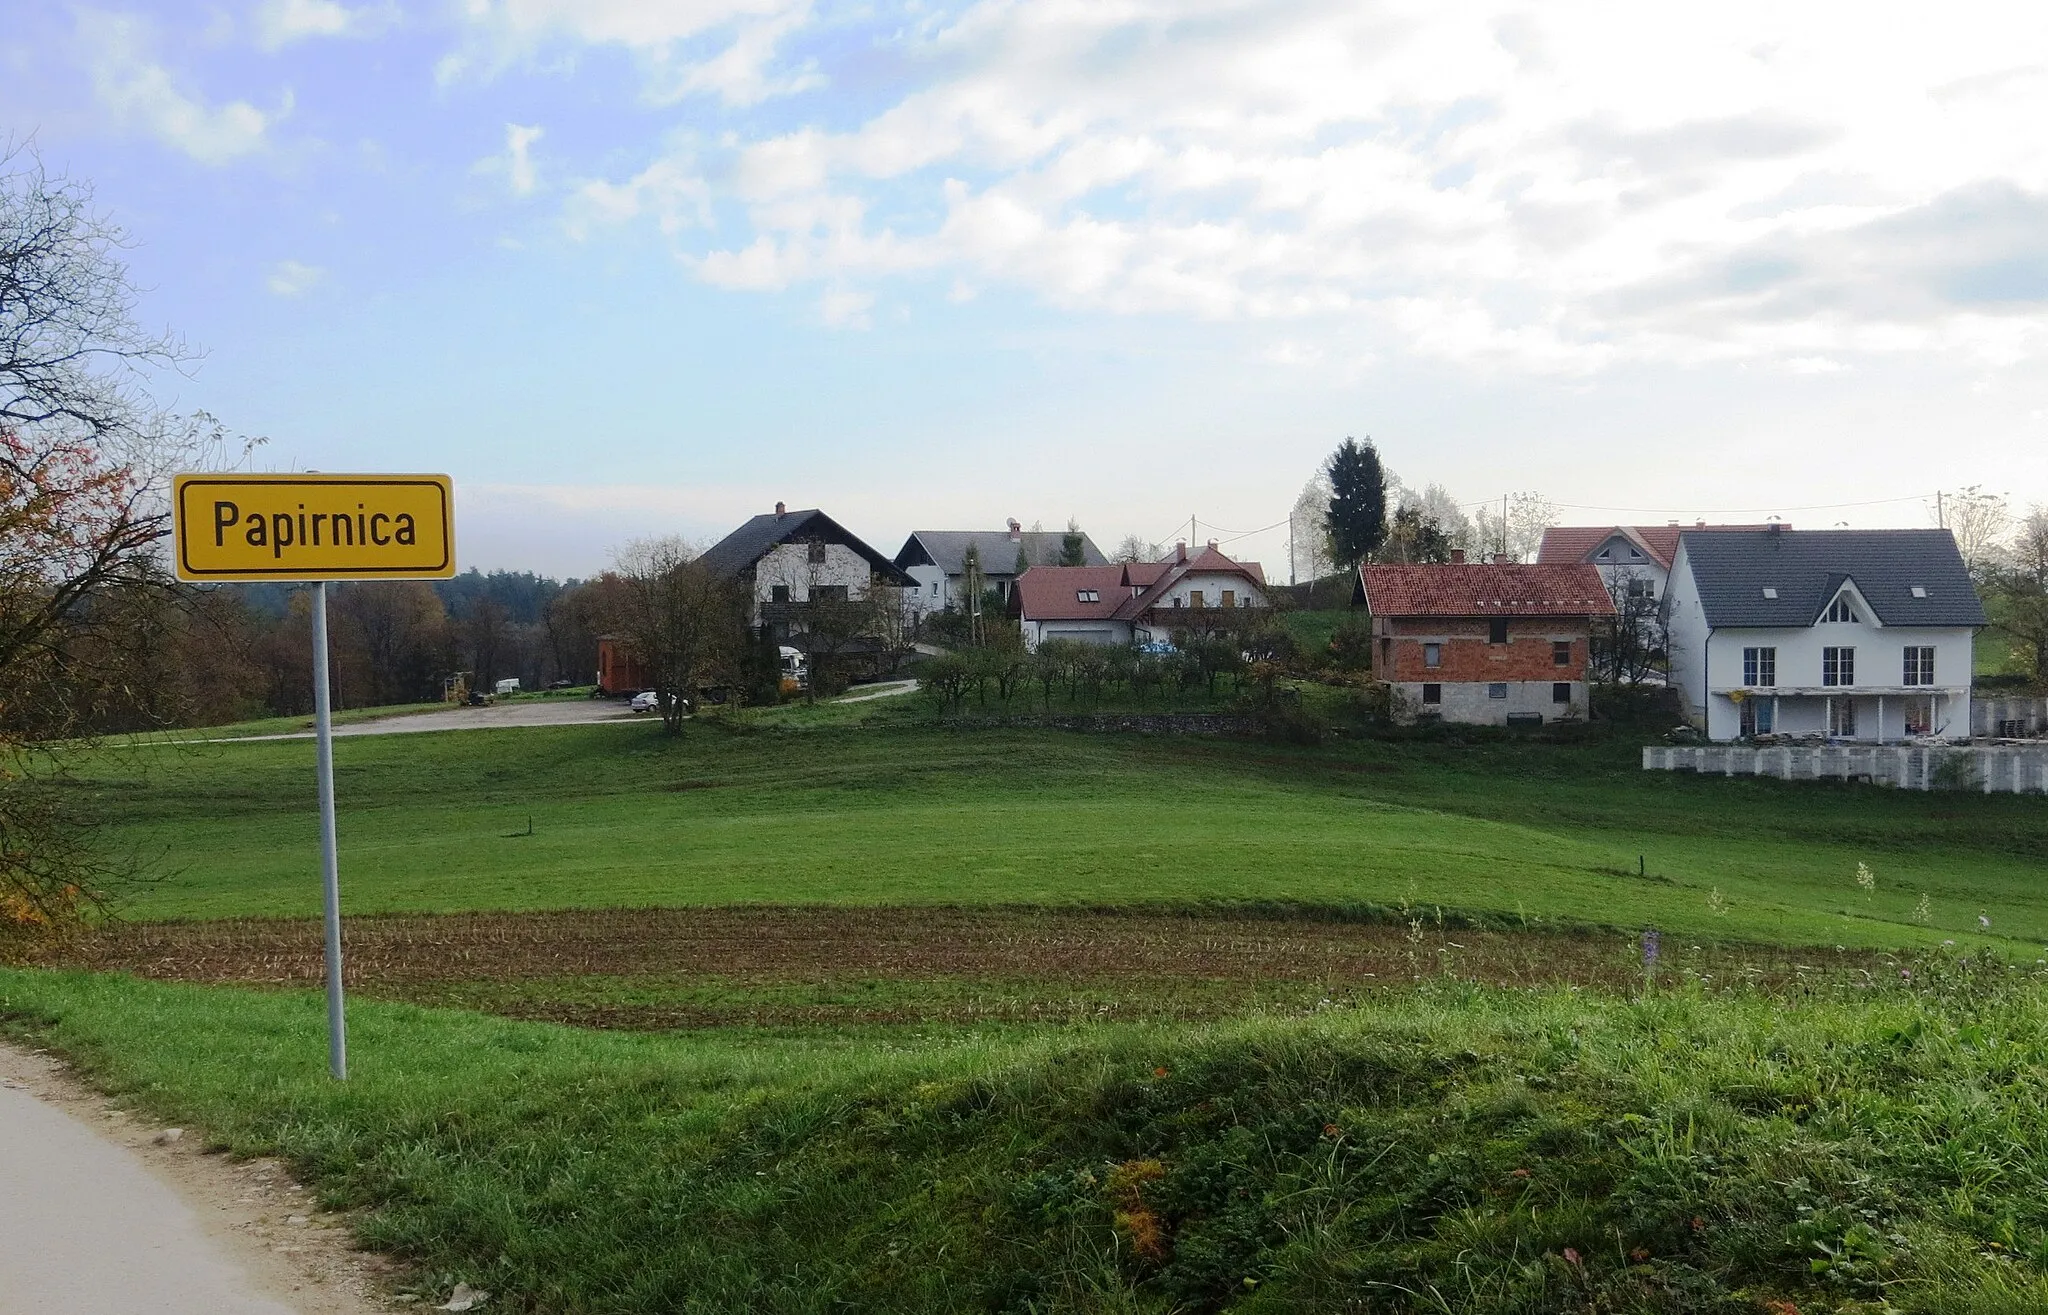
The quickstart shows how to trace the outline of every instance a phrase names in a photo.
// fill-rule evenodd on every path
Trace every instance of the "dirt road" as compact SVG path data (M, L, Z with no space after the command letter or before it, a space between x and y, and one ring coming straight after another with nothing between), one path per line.
M445 710L387 717L335 726L334 737L432 732L452 730L550 726L611 722L650 722L654 714L631 714L624 702L605 699L566 698L531 702L514 701L483 707L452 707ZM212 744L272 740L311 739L311 729L290 733L234 737L204 741Z
M0 1315L96 1315L100 1312L149 1312L153 1315L361 1315L391 1309L373 1297L380 1261L352 1250L338 1221L322 1216L273 1161L239 1162L200 1153L198 1141L143 1123L84 1089L47 1056L0 1044L0 1252Z

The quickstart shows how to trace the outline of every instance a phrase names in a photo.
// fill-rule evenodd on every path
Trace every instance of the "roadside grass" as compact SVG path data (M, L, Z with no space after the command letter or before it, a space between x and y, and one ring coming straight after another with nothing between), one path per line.
M163 733L166 738L177 740L189 738L238 738L262 735L293 734L312 731L316 724L312 713L300 715L260 718L211 727L184 728ZM348 725L445 710L452 705L438 701L409 704L385 705L334 710L331 716L335 725Z
M494 1309L556 1312L865 1310L1542 1312L2018 1312L2048 1308L2048 987L1982 958L1943 961L1911 985L1818 988L1800 997L1504 992L1441 983L1368 1007L1195 1025L640 1034L590 1032L403 1005L359 1003L352 1009L353 1079L325 1079L319 995L153 984L115 976L0 970L0 1027L71 1056L103 1088L234 1153L283 1155L332 1208L356 1207L361 1238L411 1264L417 1289L439 1301L457 1280L492 1289Z
M1634 742L1592 734L1549 741L1488 734L1346 741L1313 748L1184 736L1120 736L1020 729L951 731L881 701L729 717L670 740L654 728L572 726L345 739L335 744L345 906L353 913L737 904L1154 906L1291 904L1394 919L1439 912L1508 926L1657 926L1689 937L1788 944L1902 946L1989 935L2034 948L2048 941L2048 811L2038 799L1643 773ZM170 873L134 895L128 917L310 916L318 911L310 744L274 742L196 745L139 744L78 763L68 786L104 824L103 837ZM1874 890L1856 885L1859 862L1875 872Z

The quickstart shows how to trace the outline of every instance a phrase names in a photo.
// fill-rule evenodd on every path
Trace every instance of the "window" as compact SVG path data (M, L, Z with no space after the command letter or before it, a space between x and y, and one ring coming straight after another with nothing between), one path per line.
M807 544L807 560L810 565L823 565L826 561L826 544L821 541L813 541Z
M1858 621L1859 617L1845 593L1837 596L1830 605L1823 619L1831 623L1852 623Z
M1094 589L1081 589L1076 591L1077 602L1084 603L1095 603L1100 602L1099 591Z
M790 600L790 586L783 584L771 585L771 602L778 604L787 604Z
M1779 597L1776 587L1764 586L1761 591L1763 598L1770 600L1775 600Z
M1203 608L1204 604L1204 592L1199 589L1191 589L1188 596L1189 600L1188 605L1192 608Z
M1825 647L1823 651L1822 682L1823 686L1846 686L1855 684L1854 663L1854 647Z
M1653 581L1638 578L1628 580L1627 596L1636 599L1655 598L1655 590Z
M940 592L940 584L934 581L930 586L930 591L933 597L937 597Z
M1753 698L1744 700L1741 706L1740 733L1747 738L1774 733L1775 712L1774 699Z
M1925 586L1915 585L1910 588L1911 596L1916 599L1926 599L1929 595Z
M1904 649L1903 684L1909 686L1926 686L1934 684L1934 672L1935 650L1933 646L1909 646Z
M1442 701L1442 685L1435 683L1425 683L1422 688L1422 702L1426 705L1440 705Z
M1236 606L1235 594L1233 590L1222 590L1220 597L1220 606L1224 608L1232 608Z
M1933 698L1921 696L1906 699L1904 715L1904 730L1909 735L1926 735L1932 733L1933 723Z
M1776 652L1775 647L1748 647L1743 650L1743 685L1752 687L1776 685L1775 668Z
M810 598L814 601L827 602L848 602L848 587L844 585L815 585L809 591Z
M1509 642L1508 627L1508 621L1504 618L1489 620L1489 642L1495 644L1504 644Z
M1552 660L1554 666L1570 666L1572 658L1572 644L1568 641L1552 641Z
M1429 668L1439 668L1442 664L1442 645L1438 643L1425 643L1423 647L1424 665Z
M1829 715L1829 735L1836 737L1854 737L1857 733L1857 722L1855 700L1848 698L1830 700Z
M1569 682L1555 682L1552 686L1552 701L1556 704L1567 704L1571 701L1572 687Z
M1503 700L1508 697L1508 685L1504 682L1497 682L1488 684L1488 698Z

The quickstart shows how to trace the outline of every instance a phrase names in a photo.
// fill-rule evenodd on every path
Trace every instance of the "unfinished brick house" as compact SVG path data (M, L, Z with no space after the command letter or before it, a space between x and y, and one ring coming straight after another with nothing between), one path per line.
M1429 717L1469 724L1528 724L1586 716L1588 659L1594 618L1614 615L1614 606L1598 570L1591 564L1466 563L1459 552L1448 565L1370 565L1361 567L1353 601L1370 613L1376 678L1392 688L1396 713L1406 719Z

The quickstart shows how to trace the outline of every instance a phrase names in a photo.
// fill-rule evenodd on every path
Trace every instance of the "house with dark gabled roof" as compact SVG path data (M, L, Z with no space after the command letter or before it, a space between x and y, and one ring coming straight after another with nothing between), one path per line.
M970 554L983 591L993 590L1006 604L1018 577L1033 566L1059 566L1064 548L1065 531L1025 530L1014 517L1003 531L918 530L911 533L893 561L916 581L916 590L905 598L914 616L966 606ZM1082 566L1108 567L1108 559L1084 532L1082 536Z
M1713 741L1785 735L1881 743L1923 737L1968 736L1975 632L1986 624L1985 614L1953 536L1943 529L1797 531L1772 527L1753 531L1682 534L1663 607L1672 681L1687 715Z
M897 565L818 509L790 510L778 502L773 512L756 515L700 555L699 562L720 577L736 582L750 602L750 626L767 626L777 639L791 638L789 607L816 600L859 600L869 597L873 590L909 588L915 584Z
M1192 554L1185 543L1177 544L1173 555L1159 562L1077 567L1034 567L1020 576L1011 595L1010 614L1019 624L1027 647L1034 650L1043 642L1056 639L1106 645L1169 643L1184 635L1226 631L1242 623L1251 610L1269 607L1262 566L1228 559L1213 542Z
M1501 558L1486 563L1467 563L1459 550L1448 564L1362 565L1352 601L1369 613L1374 644L1374 675L1391 690L1393 707L1403 719L1433 717L1460 723L1502 725L1585 717L1588 706L1587 673L1594 618L1614 615L1614 605L1598 572L1591 564L1521 564Z

